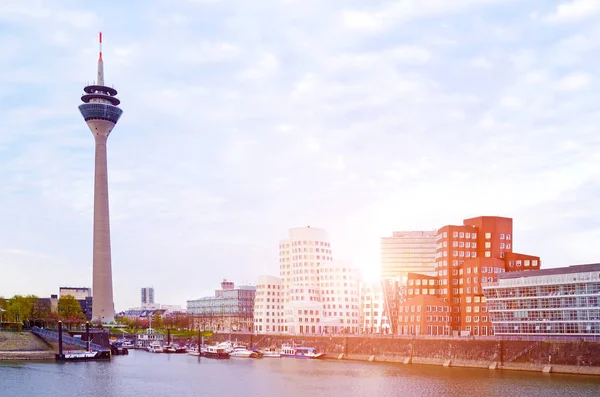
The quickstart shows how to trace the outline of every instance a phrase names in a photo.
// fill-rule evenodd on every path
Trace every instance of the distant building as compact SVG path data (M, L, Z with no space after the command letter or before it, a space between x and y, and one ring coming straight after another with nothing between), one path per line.
M87 321L92 319L92 307L93 303L92 290L86 287L59 287L59 299L69 295L74 297L80 305L82 311L86 317ZM51 304L54 305L53 301L51 297Z
M84 300L89 297L92 297L92 293L91 288L83 287L59 287L59 298L65 297L65 296L69 295L73 296L77 300Z
M375 282L371 283L361 282L360 285L360 333L369 334L391 334L391 323L385 309L385 296L384 291L380 282Z
M235 288L234 283L223 279L220 290L216 290L214 296L187 301L187 311L188 315L192 316L193 327L197 329L227 332L237 331L252 332L254 323L254 308L256 287L252 286L242 286Z
M154 304L155 302L154 288L152 287L143 287L145 288L141 288L141 306L142 308L147 307Z
M415 273L434 275L435 271L436 247L436 238L437 234L435 230L433 231L394 231L391 237L382 237L380 246L381 248L381 277L385 278L390 277L407 276L409 272Z
M281 278L272 276L263 275L259 277L256 288L256 292L254 304L254 331L257 333L283 333L285 328L284 323L284 293Z
M462 225L448 225L439 229L437 235L435 276L417 273L408 273L406 299L399 307L398 329L400 333L414 335L465 335L484 336L493 334L492 324L487 313L486 298L483 293L482 284L495 282L502 273L526 270L538 270L541 264L540 257L513 252L513 222L511 218L483 216L464 220Z
M483 292L487 301L488 312L496 335L532 335L600 336L600 264L589 264L524 272L500 273L497 280L483 284ZM472 312L472 316L478 315Z
M356 270L338 261L334 261L327 233L324 229L308 227L290 228L288 239L280 241L279 250L280 275L282 280L284 303L284 332L294 335L303 334L342 333L357 333L359 326L358 274Z

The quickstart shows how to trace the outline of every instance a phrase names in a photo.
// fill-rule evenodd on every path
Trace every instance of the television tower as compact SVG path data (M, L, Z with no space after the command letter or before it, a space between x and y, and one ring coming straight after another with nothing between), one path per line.
M92 322L109 323L113 321L115 313L114 308L111 259L109 208L107 168L107 139L122 114L122 110L117 107L121 101L116 98L117 92L114 88L105 86L102 53L102 33L99 32L99 53L97 77L96 83L85 87L81 99L84 103L79 106L80 111L95 139L95 168L94 191L93 257L93 285Z

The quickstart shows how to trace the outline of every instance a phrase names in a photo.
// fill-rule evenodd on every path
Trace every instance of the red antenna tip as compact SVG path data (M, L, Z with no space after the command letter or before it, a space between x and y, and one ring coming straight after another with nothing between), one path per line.
M102 32L99 32L99 61L102 61Z

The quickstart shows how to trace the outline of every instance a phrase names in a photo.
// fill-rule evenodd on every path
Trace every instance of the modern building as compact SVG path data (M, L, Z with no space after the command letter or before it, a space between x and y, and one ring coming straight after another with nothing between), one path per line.
M483 284L483 291L487 301L488 312L496 335L532 335L600 336L600 263L523 272L500 273L497 280Z
M464 220L463 225L450 225L439 228L437 236L435 276L413 273L408 274L406 300L400 310L399 331L404 334L424 335L489 335L493 333L492 324L487 313L486 299L483 293L482 284L497 281L499 275L505 272L528 270L538 270L541 264L540 257L513 252L513 227L511 218L483 216ZM441 310L442 314L435 314ZM431 309L428 315L427 308Z
M93 313L93 303L92 290L87 287L59 287L59 292L58 299L62 298L69 295L74 297L78 302L87 320L92 320ZM54 300L50 297L51 307L57 306L58 300L54 304Z
M284 332L291 334L351 333L358 332L359 320L358 275L356 270L345 264L334 260L327 232L323 229L308 227L293 228L289 230L289 238L281 241L279 245L279 259L284 302Z
M143 308L149 305L153 305L155 302L154 288L152 287L143 287L145 288L141 288L141 307Z
M359 332L365 334L391 334L391 324L389 316L385 309L386 302L384 289L381 282L374 282L372 283L360 282L360 325Z
M326 333L334 333L355 334L359 332L360 313L359 278L359 271L338 260L324 263L319 270L320 288L320 292L322 307L321 332Z
M236 289L233 282L224 280L221 284L221 289L215 291L215 295L194 300L187 300L187 313L192 316L193 327L197 329L227 332L237 331L246 332L252 332L254 323L254 310L256 287L252 286L241 286Z
M92 292L90 288L84 287L59 287L59 298L62 298L68 295L73 296L77 300L84 300L89 297L92 297Z
M410 273L415 273L435 275L436 250L437 234L435 230L433 231L394 231L391 237L381 237L381 278L391 277L406 276Z
M254 307L254 331L261 334L274 333L284 333L284 293L281 278L267 275L263 275L258 278L258 282L256 287L256 291Z
M107 139L122 114L122 110L117 107L121 101L116 98L117 92L114 88L105 86L104 79L102 51L102 32L99 36L100 48L96 83L85 87L81 99L84 103L79 106L80 112L87 124L95 139L95 168L94 191L93 262L93 294L92 321L107 323L113 322L115 314L113 294L109 210L107 164Z

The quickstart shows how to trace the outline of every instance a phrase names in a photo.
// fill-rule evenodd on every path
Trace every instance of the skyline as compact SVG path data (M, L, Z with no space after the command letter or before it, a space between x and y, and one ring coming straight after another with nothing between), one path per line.
M0 295L57 293L60 285L92 286L93 145L76 109L81 88L94 74L97 31L105 31L106 78L128 106L108 153L115 309L138 306L140 287L154 285L157 303L177 304L213 293L221 279L254 283L260 274L278 275L277 246L289 228L310 225L328 230L334 258L349 261L364 269L367 263L379 267L379 239L397 230L431 230L478 215L500 215L515 219L516 250L541 255L542 268L597 262L595 242L600 236L599 211L592 202L600 186L597 87L599 5L590 1L534 1L524 5L510 0L456 1L451 4L432 0L387 2L266 0L257 4L212 0L181 0L175 1L86 4L68 1L49 9L34 1L5 1L0 6L0 42L4 48L0 90L4 124L0 128L0 171L6 183L0 209ZM118 3L121 15L112 12Z

